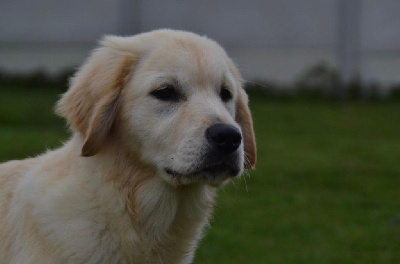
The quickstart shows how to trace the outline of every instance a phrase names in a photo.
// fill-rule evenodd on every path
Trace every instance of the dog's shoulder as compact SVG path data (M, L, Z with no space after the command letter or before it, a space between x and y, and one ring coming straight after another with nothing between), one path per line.
M24 174L37 164L38 160L37 158L28 158L30 159L18 160L14 160L2 163L0 163L0 204L4 204L6 198L11 199L11 193L14 189L18 182Z

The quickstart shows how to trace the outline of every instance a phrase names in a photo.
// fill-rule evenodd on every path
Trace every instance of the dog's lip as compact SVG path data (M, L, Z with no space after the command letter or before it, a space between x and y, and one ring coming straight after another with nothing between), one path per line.
M220 164L216 164L209 166L204 167L191 172L180 172L173 170L169 168L165 168L164 171L168 174L172 176L177 177L192 176L204 173L215 174L221 174L224 172L230 172L233 176L235 173L233 168L227 164L223 163L218 163Z

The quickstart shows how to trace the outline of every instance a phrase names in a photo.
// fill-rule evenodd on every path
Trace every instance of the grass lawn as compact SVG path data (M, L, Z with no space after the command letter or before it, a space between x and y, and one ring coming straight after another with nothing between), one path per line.
M256 94L251 97L251 106L254 116L259 156L256 170L220 191L217 206L211 225L197 252L196 264L210 263L249 264L264 263L352 263L400 263L400 105L393 102L364 102L336 103L319 101L307 102L298 100L284 101L273 101ZM0 161L36 155L50 148L59 146L68 137L63 121L51 113L59 91L48 90L4 89L0 91Z

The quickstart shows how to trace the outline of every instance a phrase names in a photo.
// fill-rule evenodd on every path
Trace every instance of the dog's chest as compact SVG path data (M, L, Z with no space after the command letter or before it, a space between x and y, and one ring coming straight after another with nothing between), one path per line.
M190 263L203 228L208 222L214 199L213 191L204 186L179 190L158 181L144 183L135 194L134 204L130 203L124 194L109 185L82 182L66 181L59 184L65 187L57 192L48 191L44 192L35 190L44 190L36 186L41 182L27 184L30 191L20 192L25 194L30 193L18 206L21 211L30 212L30 216L18 221L14 229L19 230L30 227L29 223L35 223L36 234L26 230L26 234L31 234L35 239L21 242L28 251L21 250L19 255L24 257L24 252L42 263L122 263ZM45 254L38 250L33 256L31 250L39 247L28 243L44 240L40 247L47 252L54 252ZM34 205L27 201L35 201Z
M208 220L213 207L214 197L214 191L204 186L198 186L182 189L175 189L168 186L151 186L158 190L157 194L153 193L150 198L149 193L145 191L152 187L144 185L138 192L136 198L136 209L138 217L138 233L140 237L140 245L141 251L147 263L191 263L198 241L201 237L204 226L208 224ZM149 185L157 184L153 182Z

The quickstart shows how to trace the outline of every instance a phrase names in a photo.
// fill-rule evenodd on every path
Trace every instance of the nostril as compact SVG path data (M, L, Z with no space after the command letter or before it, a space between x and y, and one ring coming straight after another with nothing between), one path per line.
M231 153L237 150L241 143L242 137L240 131L235 127L231 125L221 124L216 124L209 127L206 131L206 138L209 143L217 149L226 153Z
M241 135L242 134L238 133L234 135L232 141L234 144L240 144L242 139Z
M214 142L218 144L226 144L226 135L222 133L218 133L214 134L211 134L211 137Z

